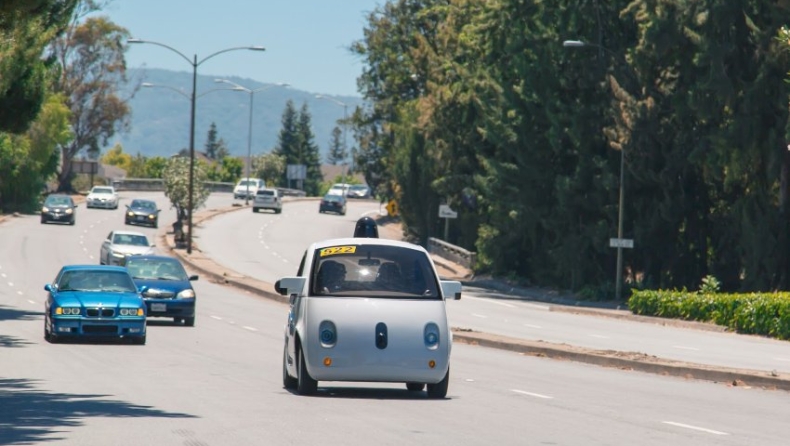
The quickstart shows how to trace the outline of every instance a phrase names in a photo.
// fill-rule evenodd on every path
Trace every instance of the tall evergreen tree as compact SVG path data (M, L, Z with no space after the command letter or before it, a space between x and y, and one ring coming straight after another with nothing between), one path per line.
M334 126L329 143L329 149L326 160L328 164L335 165L345 162L348 155L344 143L343 132L338 126Z
M311 120L311 116L306 102L300 109L296 130L299 155L298 164L302 164L306 166L306 177L304 183L304 190L308 196L318 196L323 179L320 166L320 153L313 134Z
M278 142L272 153L281 157L284 161L286 168L281 173L276 183L277 186L292 188L295 183L289 185L289 180L287 176L287 165L299 164L299 140L297 130L298 113L292 100L289 100L286 105L281 118L281 128L278 134Z

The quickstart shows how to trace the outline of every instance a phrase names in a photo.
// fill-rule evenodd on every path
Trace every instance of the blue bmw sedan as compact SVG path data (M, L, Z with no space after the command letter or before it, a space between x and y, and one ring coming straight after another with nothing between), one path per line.
M138 287L146 287L143 296L147 309L147 317L160 317L173 318L176 323L183 323L187 326L194 326L196 310L196 295L190 281L199 280L197 275L189 276L179 261L173 257L154 255L129 256L126 261L126 267Z
M49 343L54 343L63 338L111 338L128 339L137 344L146 344L146 308L140 292L127 271L122 267L95 265L70 265L62 267L54 281L43 288L49 293L45 305L44 337Z

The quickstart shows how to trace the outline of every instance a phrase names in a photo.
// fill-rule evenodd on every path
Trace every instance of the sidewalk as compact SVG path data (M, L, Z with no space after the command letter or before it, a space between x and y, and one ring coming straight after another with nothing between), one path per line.
M457 342L512 351L528 355L568 360L602 366L693 379L725 383L731 386L761 387L768 389L790 390L790 375L768 371L750 370L702 365L664 359L642 353L596 350L548 342L527 340L459 329L453 327L453 339ZM466 286L474 286L500 293L502 298L538 301L550 303L550 310L589 314L602 317L613 317L648 323L688 327L705 330L726 331L723 327L703 323L639 316L621 308L582 307L579 301L549 291L514 288L491 279L476 280L468 270L443 259L433 256L441 277L450 280L459 280ZM238 273L218 264L200 251L199 246L194 245L191 255L182 249L176 249L171 232L160 232L156 242L162 252L170 252L190 268L219 284L232 286L250 294L287 304L288 299L274 291L273 285ZM196 213L192 224L196 228L217 215L246 208L242 205L220 209L213 209ZM383 225L378 233L384 238L402 238L398 231Z

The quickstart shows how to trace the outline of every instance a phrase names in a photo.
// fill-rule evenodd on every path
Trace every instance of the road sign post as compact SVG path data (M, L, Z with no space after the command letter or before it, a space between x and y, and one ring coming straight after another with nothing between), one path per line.
M447 241L449 237L449 220L452 219L457 218L458 215L456 211L452 210L449 205L443 204L439 206L439 217L445 219L444 240Z

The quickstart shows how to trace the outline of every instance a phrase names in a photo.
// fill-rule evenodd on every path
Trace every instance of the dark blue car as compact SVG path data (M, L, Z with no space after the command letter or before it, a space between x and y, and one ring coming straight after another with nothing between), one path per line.
M129 256L126 261L126 267L135 283L139 287L146 287L143 296L147 309L147 317L160 317L173 318L176 323L183 323L187 326L194 326L196 310L196 295L191 282L199 279L197 275L189 276L179 261L172 257L153 255Z
M113 338L128 339L137 344L146 344L146 308L140 292L125 268L113 266L91 265L71 265L61 268L54 282L45 285L44 289L48 292L45 309L44 337L49 343L54 343L63 338Z

